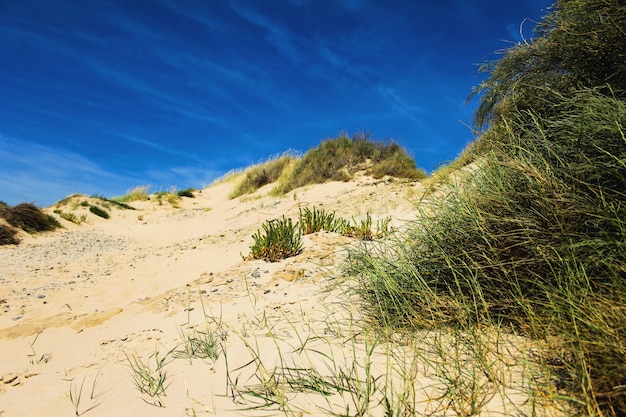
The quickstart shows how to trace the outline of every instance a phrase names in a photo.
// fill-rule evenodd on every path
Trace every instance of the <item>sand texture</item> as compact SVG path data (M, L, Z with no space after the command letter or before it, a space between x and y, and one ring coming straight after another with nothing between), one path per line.
M363 178L350 182L334 182L299 189L281 198L269 197L267 187L243 198L228 200L233 183L213 185L182 201L179 209L152 201L131 203L137 210L112 209L108 221L91 215L80 226L64 221L62 230L35 236L22 235L21 245L0 247L0 416L149 416L308 415L357 414L360 403L364 415L385 415L381 394L364 403L351 392L334 389L329 381L360 386L361 391L378 390L395 377L387 346L382 343L373 349L354 323L364 323L356 304L334 284L334 274L349 246L359 244L357 240L332 233L305 235L303 253L276 263L241 258L249 253L253 234L265 220L285 215L297 219L299 207L316 207L358 220L371 213L375 222L390 215L394 227L399 228L416 217L415 202L422 192L421 184ZM414 412L420 415L436 408L428 399L441 396L441 389L425 369L416 365L409 385L421 393ZM300 372L310 381L323 381L314 389L309 385L287 386L285 374L296 380ZM207 340L218 344L218 358L204 357ZM513 390L509 400L523 402L525 398ZM396 347L393 360L402 360L402 347ZM456 415L452 407L435 415ZM147 370L148 379L142 381L138 369Z

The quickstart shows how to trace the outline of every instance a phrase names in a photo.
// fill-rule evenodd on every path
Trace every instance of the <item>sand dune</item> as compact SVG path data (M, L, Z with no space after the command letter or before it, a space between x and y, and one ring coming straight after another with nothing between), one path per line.
M42 235L26 236L19 246L0 247L0 416L69 415L108 416L351 415L459 415L459 408L479 401L482 415L506 415L532 406L524 383L525 361L502 361L501 377L507 388L496 387L479 375L474 377L487 388L473 387L470 399L451 395L444 377L428 362L428 347L443 346L439 335L424 333L407 344L394 344L365 335L360 307L344 290L349 283L338 281L336 272L349 246L363 243L334 233L317 233L304 236L304 250L299 255L274 263L244 259L253 241L252 236L265 220L286 216L297 218L299 207L318 207L346 218L362 219L370 212L374 221L390 217L396 230L416 218L415 205L424 193L422 184L360 177L351 182L335 182L298 189L279 199L268 196L271 185L247 197L228 200L233 184L226 182L201 190L194 199L185 198L178 208L152 201L131 203L137 210L112 209L111 219L89 216L80 226L66 221L62 230ZM512 340L507 348L513 350L521 342ZM533 411L539 415L550 415L549 410Z
M341 322L342 315L354 314L336 294L325 292L331 271L343 254L343 248L356 240L325 232L304 237L305 250L298 256L276 263L241 259L249 252L252 236L265 220L286 215L296 218L299 207L319 206L349 218L359 218L370 212L375 218L392 216L396 225L414 216L410 198L418 186L362 178L358 181L311 186L281 198L267 197L267 188L241 199L228 200L233 183L224 183L204 189L193 199L185 198L179 209L153 202L131 203L137 210L113 210L109 220L91 216L79 226L65 221L63 230L43 235L25 236L21 245L0 248L1 309L0 324L0 378L0 414L7 416L62 415L118 416L159 415L259 415L266 411L244 411L255 402L234 392L228 378L244 386L255 383L255 366L246 366L256 349L270 362L277 359L278 345L289 346ZM155 353L166 360L164 368L167 374L165 395L151 396L140 392L133 381L129 358L137 358L156 369ZM172 350L182 350L184 334L206 334L207 328L222 335L219 340L225 351L217 360L176 358ZM303 414L325 415L329 404L305 398L292 401Z

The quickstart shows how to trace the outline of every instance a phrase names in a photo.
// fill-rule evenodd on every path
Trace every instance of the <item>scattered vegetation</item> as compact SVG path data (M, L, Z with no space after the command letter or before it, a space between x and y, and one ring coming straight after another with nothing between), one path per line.
M177 347L173 352L174 358L185 358L189 359L190 363L193 358L204 359L208 359L213 361L217 360L223 348L223 342L227 339L227 334L220 321L214 320L213 326L209 323L209 319L205 316L205 325L203 330L199 330L194 326L181 331L182 346Z
M78 216L74 213L70 212L64 212L60 210L54 210L54 212L60 216L63 219L79 225L86 221L87 216L86 214L82 214Z
M181 197L173 190L165 192L159 192L155 194L155 198L159 205L162 205L164 201L171 205L174 208L180 208Z
M263 259L267 261L274 262L299 254L302 248L302 235L323 231L340 233L345 236L353 237L362 240L371 240L378 239L388 236L391 232L390 224L391 218L387 218L377 222L376 228L372 230L372 218L368 212L367 217L359 222L353 219L354 223L336 216L334 212L328 214L322 209L312 208L314 209L305 208L299 210L299 222L294 223L290 218L284 218L266 221L262 226L263 231L258 230L252 237L254 241L248 259Z
M80 386L75 385L73 380L70 382L69 397L74 408L75 414L77 417L84 414L100 405L100 403L91 404L85 408L80 405L84 403L83 391L87 377L85 374L80 385ZM100 395L95 393L100 371L98 371L93 380L91 385L91 389L89 393L89 398L86 400L91 402L97 400Z
M136 210L135 208L125 203L117 201L98 195L92 195L91 197L96 199L99 200L101 205L106 209L110 209L111 206L114 206L120 209L127 210Z
M192 188L186 188L188 189L180 190L176 194L180 197L195 198L195 194L194 193L196 190Z
M425 179L426 175L424 171L417 168L414 160L395 142L382 142L375 140L369 133L359 133L350 137L346 134L341 134L338 138L325 140L316 148L310 150L301 157L288 153L253 166L240 173L236 171L225 176L219 181L225 181L234 178L241 178L229 198L234 198L254 192L265 185L276 182L278 183L270 193L275 196L280 196L294 189L302 186L330 181L349 181L357 171L363 171L377 179L386 175L413 180Z
M171 351L160 357L158 350L146 361L135 355L126 355L127 360L131 369L131 375L136 388L141 393L149 396L153 400L147 400L148 403L159 407L164 407L162 397L166 396L166 390L168 385L168 375L164 368L169 357L172 352ZM150 364L151 358L154 358L154 370Z

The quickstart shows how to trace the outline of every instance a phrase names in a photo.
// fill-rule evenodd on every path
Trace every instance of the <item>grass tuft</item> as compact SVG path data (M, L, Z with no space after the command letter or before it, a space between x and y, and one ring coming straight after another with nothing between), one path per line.
M22 203L12 207L7 205L4 207L0 208L0 217L4 218L10 225L21 229L29 233L34 233L53 230L61 226L52 216L46 214L38 207L31 203Z
M126 203L136 201L146 201L150 199L149 192L151 187L148 185L144 185L142 186L138 186L132 189L128 190L125 195L113 198L113 202L114 201L121 203Z
M294 155L288 153L281 156L271 158L267 161L248 168L243 172L242 177L235 187L229 198L233 199L246 194L250 194L254 192L265 185L275 182L280 178L286 168L296 160Z
M252 236L254 241L251 247L251 252L248 259L261 259L270 262L275 262L299 254L302 250L302 232L297 222L294 224L292 220L283 216L283 218L267 221L262 225L263 231L258 231Z
M350 138L347 134L342 134L337 138L323 141L317 148L309 150L299 162L288 180L282 185L281 190L285 193L302 186L330 181L347 181L351 179L356 171L363 170L378 178L388 175L415 180L426 178L425 172L417 168L413 159L409 157L399 145L393 142L388 143L378 142L369 133L359 133Z
M0 223L0 245L7 245L12 244L16 245L20 243L20 240L16 236L18 232L17 230L5 224Z
M109 219L111 217L110 216L109 212L97 206L91 205L89 207L89 211L94 214L105 219Z

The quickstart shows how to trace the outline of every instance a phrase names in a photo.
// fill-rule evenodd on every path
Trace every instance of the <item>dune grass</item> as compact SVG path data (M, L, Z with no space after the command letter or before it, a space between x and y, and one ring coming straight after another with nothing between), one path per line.
M150 185L144 185L140 186L137 186L127 191L125 195L113 198L112 200L121 203L126 203L136 201L146 201L150 199L149 191L151 187Z
M0 218L4 218L8 224L16 228L19 228L29 233L34 233L54 230L60 226L57 220L43 212L40 208L31 203L22 203L15 206L10 206L4 203L0 207Z
M626 384L626 287L622 278L626 275L626 163L626 141L623 128L626 124L626 107L623 101L598 95L591 91L582 91L574 98L555 104L561 117L555 120L538 118L530 113L507 121L507 135L490 144L491 150L477 171L443 200L433 199L428 206L422 203L423 217L405 235L390 243L351 250L344 272L357 278L359 294L372 322L379 327L395 329L459 329L468 334L475 334L485 327L502 329L506 334L523 335L539 346L549 344L551 348L532 359L550 375L542 389L547 392L558 386L575 415L623 415L626 411L626 397L623 388Z
M287 181L281 185L281 191L285 193L302 186L330 181L347 181L351 179L355 172L362 170L376 178L380 178L386 175L414 180L426 178L425 172L417 168L415 163L397 143L391 141L387 143L380 142L367 133L359 133L350 137L346 134L341 134L336 138L323 141L318 147L310 150L305 154Z
M390 176L412 180L420 180L426 178L425 172L417 168L414 160L394 141L380 142L368 133L359 133L352 136L342 133L336 138L324 140L319 146L308 151L301 157L290 152L248 168L242 172L236 170L219 181L237 180L238 182L229 198L234 198L254 192L265 185L277 182L270 194L274 196L280 196L298 187L330 181L349 181L357 171L362 171L376 178Z
M235 187L229 198L233 199L243 195L252 193L265 185L275 182L279 179L287 168L297 160L297 157L291 153L287 153L282 155L270 158L266 161L252 166L248 168L243 172L242 177Z

